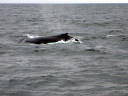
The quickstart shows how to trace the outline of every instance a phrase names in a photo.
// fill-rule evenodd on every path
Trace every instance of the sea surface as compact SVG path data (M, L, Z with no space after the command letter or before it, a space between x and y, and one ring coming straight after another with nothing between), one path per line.
M64 4L0 4L0 96L128 96L128 4ZM57 34L69 33L69 35L80 39L83 43L75 43L73 42L67 43L43 44L39 45L21 42L26 34L33 35L44 36L59 35Z

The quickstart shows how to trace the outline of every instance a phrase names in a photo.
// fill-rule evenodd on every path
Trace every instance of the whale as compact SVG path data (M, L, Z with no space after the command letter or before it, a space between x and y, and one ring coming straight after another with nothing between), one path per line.
M28 43L38 44L42 44L53 43L57 42L61 40L66 41L70 40L70 39L74 37L69 36L68 33L66 33L62 34L53 36L43 36L32 38L28 38L24 41ZM79 41L77 39L74 40Z

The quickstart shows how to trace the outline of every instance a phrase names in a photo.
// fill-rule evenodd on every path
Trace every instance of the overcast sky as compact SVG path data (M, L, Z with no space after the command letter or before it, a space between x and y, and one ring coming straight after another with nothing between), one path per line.
M128 3L128 0L0 0L0 3Z

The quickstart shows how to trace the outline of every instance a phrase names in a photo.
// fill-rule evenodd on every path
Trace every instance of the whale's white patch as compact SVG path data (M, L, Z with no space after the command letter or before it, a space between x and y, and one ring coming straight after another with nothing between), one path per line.
M77 38L78 41L75 40L75 38L73 38L67 41L61 40L57 42L53 43L47 43L50 44L54 44L67 43L82 43L82 41L78 39Z

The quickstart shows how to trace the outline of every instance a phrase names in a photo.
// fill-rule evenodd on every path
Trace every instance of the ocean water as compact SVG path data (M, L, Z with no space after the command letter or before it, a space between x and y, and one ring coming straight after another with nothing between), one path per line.
M0 96L128 96L128 4L64 4L49 4L33 4L29 5L25 4L0 4ZM75 43L71 42L69 43L47 44L36 45L23 42L18 42L22 39L25 38L25 34L41 36L46 36L62 34L63 33L69 33L69 35L80 39L83 43Z

